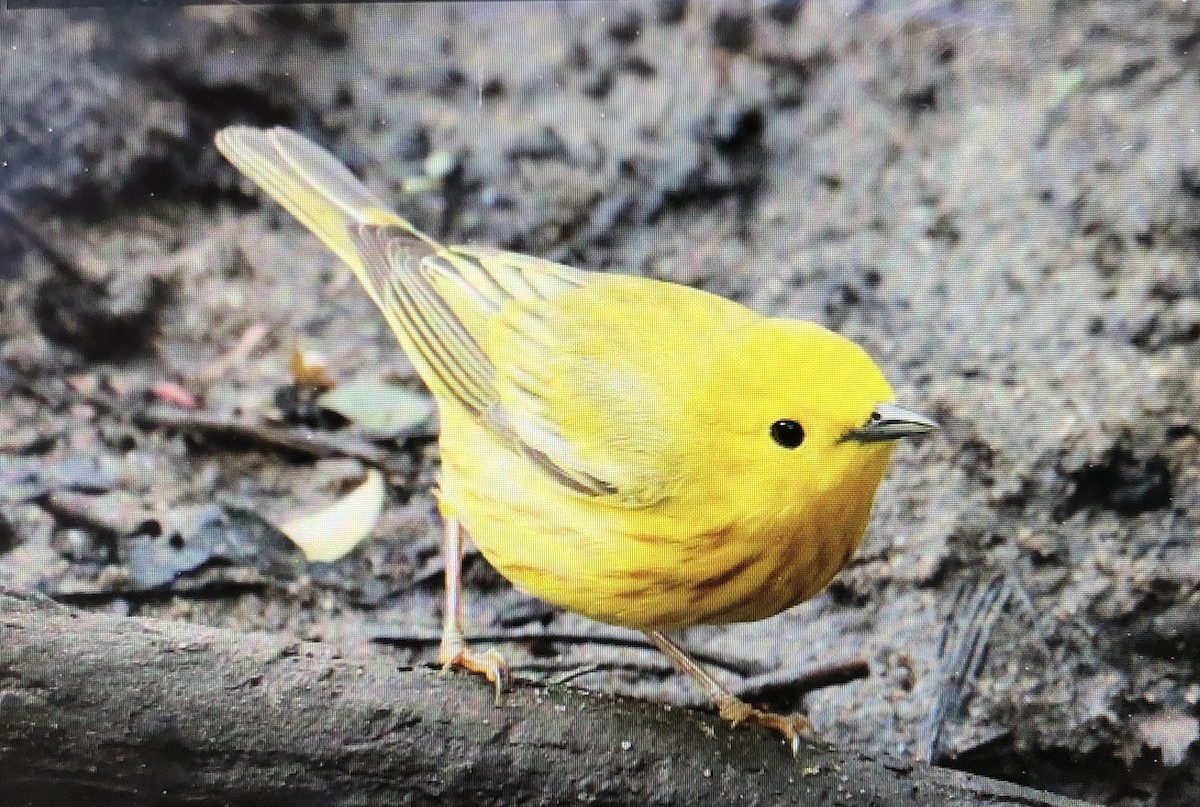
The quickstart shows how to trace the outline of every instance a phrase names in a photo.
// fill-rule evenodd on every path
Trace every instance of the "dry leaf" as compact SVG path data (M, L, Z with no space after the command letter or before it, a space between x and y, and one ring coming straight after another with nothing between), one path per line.
M316 401L318 406L338 413L372 437L388 438L410 432L425 425L431 419L435 406L429 396L392 384L376 381L364 381L340 385L319 396Z
M363 483L325 509L287 522L280 528L301 550L310 562L333 562L347 555L368 535L381 514L385 497L385 488L382 474L376 469L369 469Z

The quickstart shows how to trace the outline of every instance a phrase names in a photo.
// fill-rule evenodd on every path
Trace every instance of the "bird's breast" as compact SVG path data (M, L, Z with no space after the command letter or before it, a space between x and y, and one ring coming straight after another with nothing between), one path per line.
M444 515L457 517L487 560L518 588L558 606L603 622L646 630L670 630L693 625L753 621L769 617L818 594L841 569L860 542L870 510L871 496L849 504L844 500L804 500L790 507L738 518L671 507L628 508L568 490L480 429L444 434L442 456L441 499Z

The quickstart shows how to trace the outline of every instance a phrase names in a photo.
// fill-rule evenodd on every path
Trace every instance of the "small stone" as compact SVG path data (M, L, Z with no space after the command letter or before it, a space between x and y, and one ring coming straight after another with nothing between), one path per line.
M616 16L608 25L608 33L611 38L621 43L626 44L632 43L640 36L643 24L642 14L636 8L627 8Z
M723 9L716 14L711 25L711 34L715 45L734 52L741 52L749 47L753 39L753 21L750 15L743 12Z
M764 0L761 4L765 15L770 19L782 25L789 25L793 23L805 5L805 0Z
M659 22L668 25L677 24L683 21L687 14L688 4L687 0L659 0L656 4L656 17Z

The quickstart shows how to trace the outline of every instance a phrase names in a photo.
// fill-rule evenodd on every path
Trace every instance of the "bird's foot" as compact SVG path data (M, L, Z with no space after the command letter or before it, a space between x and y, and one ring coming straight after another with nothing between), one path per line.
M718 700L718 710L721 717L730 721L733 727L743 723L757 724L782 734L787 741L794 756L798 754L801 741L817 746L826 750L832 750L832 746L821 738L815 731L809 719L803 714L794 714L784 715L755 708L735 697Z
M499 652L493 649L480 653L470 651L461 640L457 641L444 641L439 649L439 662L444 670L456 668L482 675L495 686L495 703L499 706L503 691L509 680L510 675L507 664Z

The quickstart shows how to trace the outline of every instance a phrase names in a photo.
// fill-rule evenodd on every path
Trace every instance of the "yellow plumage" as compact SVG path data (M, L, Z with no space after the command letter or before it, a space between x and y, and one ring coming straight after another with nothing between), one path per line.
M218 134L217 145L231 161L322 239L354 271L437 399L441 417L440 503L445 517L460 522L488 560L513 583L531 594L594 619L653 632L697 624L756 620L771 616L821 591L862 540L875 492L889 461L893 437L929 430L930 420L895 418L891 388L875 364L858 346L812 323L768 318L730 301L692 288L641 278L591 273L520 254L482 247L444 247L389 210L327 152L292 131L231 127Z

